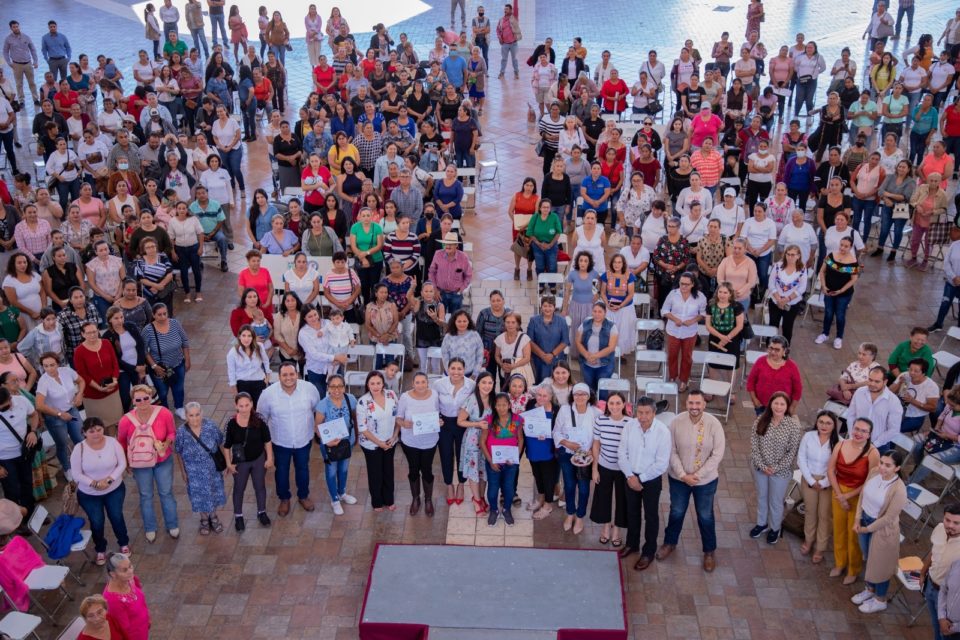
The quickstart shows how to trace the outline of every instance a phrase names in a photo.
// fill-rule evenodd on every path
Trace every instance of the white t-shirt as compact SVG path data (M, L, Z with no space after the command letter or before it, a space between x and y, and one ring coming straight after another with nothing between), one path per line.
M838 231L835 226L831 226L827 230L824 237L824 240L827 253L831 253L836 252L839 248L840 241L842 237L850 237L851 233L853 234L853 252L855 257L857 252L863 250L865 245L862 238L858 231L849 226L842 232Z
M811 253L818 244L816 233L813 228L809 223L804 222L800 228L792 224L785 225L780 234L778 241L778 245L783 248L792 245L797 245L801 252L801 259L805 265L809 259Z
M138 86L142 86L146 83L152 83L156 75L154 63L151 60L146 63L140 63L139 61L132 66L133 73L138 74L144 82L137 82Z
M706 232L708 224L708 220L701 210L701 216L695 220L688 214L681 216L681 233L688 243L697 243L702 239Z
M752 162L759 168L765 169L775 166L778 158L769 152L766 156L762 157L757 153L753 153L748 156L748 161ZM774 172L768 173L752 172L749 178L751 182L770 183L774 180Z
M24 396L16 395L11 398L12 402L10 410L0 412L0 413L23 440L27 433L27 417L36 413L33 405ZM0 424L0 460L10 460L21 457L21 443L6 426Z
M222 167L215 172L209 169L201 173L199 179L199 183L207 188L209 198L216 201L222 205L233 205L233 191L230 185L230 178L229 173Z
M922 404L933 398L939 397L939 389L937 384L929 377L925 376L923 381L916 386L911 380L908 374L904 378L904 384L900 391L902 392L904 388L911 391L910 395L915 395L915 399ZM925 416L929 413L912 405L905 405L904 417L911 418Z
M107 128L111 130L116 131L122 128L122 116L118 110L115 109L109 113L102 111L98 114L97 119L98 124L101 129Z
M751 217L745 221L738 236L746 238L750 246L756 248L764 246L768 241L777 239L777 233L776 224L771 218L766 218L761 222L757 221L756 218ZM773 251L774 247L772 244L767 250L759 255L763 256L767 255Z
M0 95L0 122L6 122L14 113L12 107L7 99L2 95ZM7 133L13 130L16 121L15 120L5 127L0 127L0 133Z
M900 75L899 80L903 84L906 91L911 92L920 90L922 82L927 77L927 72L923 67L919 66L915 69L908 66L902 70Z
M629 244L620 249L619 254L623 256L627 264L627 268L631 271L637 269L641 265L645 263L649 264L651 257L651 253L645 246L641 245L640 249L637 255L633 254Z
M87 162L95 172L106 166L106 160L109 154L109 149L98 140L96 138L91 144L87 144L85 141L81 141L77 148L77 152L81 159Z
M77 154L73 151L68 149L64 154L57 151L51 154L46 164L46 171L48 175L62 173L61 180L66 182L70 182L77 178L79 174L79 164ZM65 165L69 162L74 163L74 168L69 170L64 170Z
M45 404L61 412L68 412L73 406L73 400L77 391L76 382L79 376L74 370L68 367L58 367L60 380L59 384L52 376L44 373L37 382L37 394L43 394Z
M227 118L226 124L222 124L219 119L215 121L212 126L212 134L217 145L226 147L232 149L232 144L235 137L240 131L238 123L231 118ZM240 144L238 139L237 146Z
M710 220L719 220L721 236L729 237L733 237L737 230L737 227L745 222L745 215L744 210L741 204L737 202L732 209L727 209L722 203L714 207L710 215Z

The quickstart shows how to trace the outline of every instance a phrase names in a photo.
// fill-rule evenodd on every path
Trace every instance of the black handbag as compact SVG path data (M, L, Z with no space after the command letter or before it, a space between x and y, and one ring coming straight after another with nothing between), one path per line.
M209 454L213 461L217 472L222 472L226 469L227 465L225 457L222 451L218 447L215 451L211 451L193 431L188 426L187 429L197 442L201 448Z
M162 364L162 352L160 344L158 332L154 325L154 332L158 356L157 362L163 371L160 375L153 371L153 375L154 375L165 381L174 376L175 370Z
M341 438L337 445L332 447L325 445L326 459L327 462L337 462L351 458L352 449L349 436L346 438ZM349 399L345 397L344 400L347 405L348 429L352 433L354 429L354 425L353 410L350 406Z
M244 442L241 444L235 444L231 446L231 460L234 465L241 463L246 462L245 450L251 425L249 421L247 426L244 430Z
M42 449L42 444L38 435L36 435L36 443L32 446L28 445L25 441L2 414L0 414L0 419L3 423L14 436L21 446L21 457L25 460L32 462L37 453Z

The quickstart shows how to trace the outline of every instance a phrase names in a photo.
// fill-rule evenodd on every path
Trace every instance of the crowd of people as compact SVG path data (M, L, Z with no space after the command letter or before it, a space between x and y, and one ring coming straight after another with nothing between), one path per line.
M407 461L411 516L436 514L434 461L438 454L446 505L468 503L489 526L514 524L521 456L528 459L536 490L524 506L538 522L562 511L562 530L580 536L588 514L607 544L641 571L674 553L692 497L707 573L717 567L714 503L725 455L725 428L691 378L696 347L733 357L734 366L709 364L709 377L735 381L757 317L776 328L744 381L757 416L749 431L758 512L750 536L776 545L784 528L786 494L796 467L805 509L801 552L819 565L833 545L832 576L865 585L851 600L864 614L885 610L899 555L899 517L908 499L903 467L912 466L911 484L927 480L924 456L960 463L960 364L938 386L929 335L941 331L960 288L960 227L947 214L960 144L960 95L954 90L960 45L960 10L936 41L926 32L897 59L887 41L914 33L914 0L900 0L896 18L878 1L867 26L869 66L860 73L848 47L831 67L804 33L770 57L760 37L765 6L750 0L740 52L725 31L705 58L689 39L670 67L651 49L631 86L606 50L591 73L582 37L558 55L549 37L527 59L542 175L524 178L508 203L515 279L561 273L538 292L536 313L524 319L498 289L484 306L470 291L475 276L460 224L472 179L457 170L477 168L493 36L500 45L499 87L511 61L515 80L523 34L512 4L490 18L479 5L469 27L461 0L461 30L439 26L429 52L378 23L365 46L336 7L325 20L311 4L304 19L310 70L287 68L292 35L280 12L259 8L259 51L237 7L218 0L144 6L146 45L126 78L112 57L76 55L54 19L38 46L11 19L0 69L0 138L13 184L0 180L0 244L6 269L0 300L0 479L4 495L29 516L55 473L36 446L42 429L53 435L57 461L91 527L96 564L108 568L108 586L81 604L87 638L147 638L151 624L124 515L125 473L133 473L145 542L181 535L174 477L180 474L199 536L222 535L227 479L232 476L233 530L245 532L244 495L252 478L258 526L269 528L267 471L272 471L278 517L319 508L311 494L311 468L321 459L331 511L338 516L360 503L346 491L354 446L361 448L373 512L396 511L396 445ZM817 343L843 350L846 313L866 264L883 254L921 272L943 260L944 300L932 325L915 327L882 364L878 345L862 343L827 395L846 412L820 411L809 431L797 414L804 378L790 353L795 321L809 304L824 308ZM218 426L189 398L190 330L174 313L203 304L204 255L212 252L223 273L237 244L246 251L228 324L235 339L223 355L236 409ZM948 506L922 573L936 639L959 632L960 507ZM670 415L640 387L633 393L599 391L640 350L664 352L665 381L676 383L684 411ZM273 188L247 190L242 159L267 149ZM312 90L301 107L290 101L288 73L308 73ZM663 326L638 340L639 300ZM658 508L665 472L671 508L661 543ZM262 261L267 255L291 260L279 283ZM901 432L917 436L910 452L896 448ZM18 138L31 109L33 144ZM179 39L181 9L193 42ZM33 76L42 56L48 68L40 85ZM118 551L108 554L107 519ZM44 173L26 173L36 154Z

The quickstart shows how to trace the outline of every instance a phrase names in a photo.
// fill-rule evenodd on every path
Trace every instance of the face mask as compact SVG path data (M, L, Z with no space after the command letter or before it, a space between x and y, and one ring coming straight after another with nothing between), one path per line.
M129 164L127 163L118 163L118 169L122 171L125 171L129 169Z
M425 211L424 213L424 217L428 219L432 219L434 216L434 212L432 211Z

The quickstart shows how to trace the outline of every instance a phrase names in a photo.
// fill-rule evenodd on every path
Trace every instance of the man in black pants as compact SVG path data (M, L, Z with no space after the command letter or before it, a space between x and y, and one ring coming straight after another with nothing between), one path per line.
M628 527L625 546L619 553L619 558L625 558L640 550L640 557L633 568L638 571L648 568L655 556L659 526L658 504L662 486L662 476L668 467L671 448L671 438L669 428L655 418L656 413L655 400L644 395L636 402L635 415L636 420L628 422L623 431L618 453L619 466L627 479L626 503ZM640 548L640 527L644 511L646 518L644 525L644 545Z

